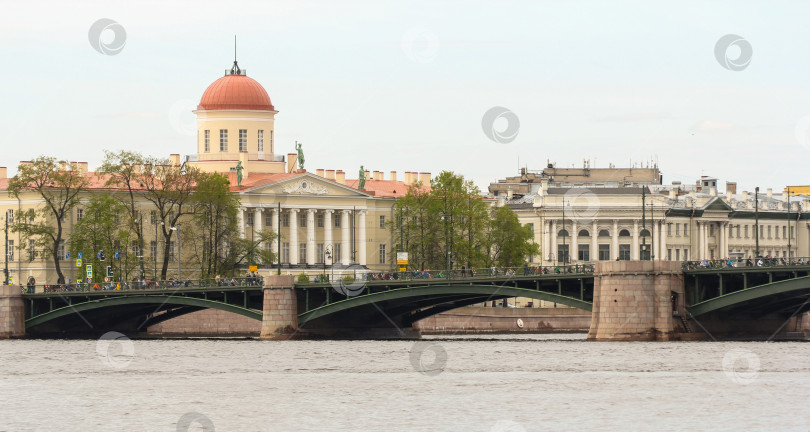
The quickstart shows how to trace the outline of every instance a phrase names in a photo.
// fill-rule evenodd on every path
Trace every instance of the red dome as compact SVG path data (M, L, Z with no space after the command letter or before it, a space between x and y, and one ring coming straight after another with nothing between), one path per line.
M270 99L264 88L256 81L244 75L234 74L229 74L213 82L205 91L198 106L199 110L216 110L233 109L256 110L268 110L275 111Z

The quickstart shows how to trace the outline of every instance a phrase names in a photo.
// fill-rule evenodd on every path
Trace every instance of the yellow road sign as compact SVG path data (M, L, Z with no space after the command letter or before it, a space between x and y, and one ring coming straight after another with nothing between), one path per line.
M86 274L88 279L91 279L93 276L93 269L92 264L88 264L87 266L86 264Z
M76 267L81 267L82 265L82 260L81 258L77 258L76 261Z
M256 265L252 265L250 266L249 267L249 271L253 272L257 271L258 267Z

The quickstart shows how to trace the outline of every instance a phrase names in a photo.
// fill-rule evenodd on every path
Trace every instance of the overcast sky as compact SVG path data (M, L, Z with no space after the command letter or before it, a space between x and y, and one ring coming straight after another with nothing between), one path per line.
M809 183L810 130L810 2L490 1L432 1L165 2L161 1L45 2L5 2L0 15L0 78L1 163L13 173L18 162L42 155L89 162L92 170L101 161L103 149L133 149L156 156L196 153L193 110L206 87L231 66L234 34L238 35L238 64L266 88L276 109L276 148L279 153L294 152L294 141L303 141L307 169L342 169L354 178L361 163L369 170L438 172L446 169L464 174L484 189L489 182L517 173L520 165L539 170L550 160L561 166L580 166L589 158L593 168L658 160L666 184L676 179L691 183L702 174L738 182L742 190ZM113 55L101 53L90 42L91 26L102 17L118 23L126 32L125 46ZM500 106L514 113L499 117L488 137L481 124L486 111ZM716 56L717 42L727 34L739 35L742 40ZM101 45L114 50L117 36L110 28L101 34ZM743 60L746 44L751 47L750 63ZM517 136L510 132L518 118Z

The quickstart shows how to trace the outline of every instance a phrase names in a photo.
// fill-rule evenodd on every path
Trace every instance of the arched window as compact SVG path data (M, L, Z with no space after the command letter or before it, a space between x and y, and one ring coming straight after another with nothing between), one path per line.
M640 233L640 237L649 237L651 236L649 230L645 229L643 229Z
M561 237L568 237L569 235L568 231L566 230L561 230L558 232L558 236Z
M590 235L588 231L586 230L581 230L578 234L578 236L583 237L589 237Z
M607 230L600 230L598 236L601 237L610 237L609 231Z
M619 232L619 236L622 237L629 237L630 235L629 231L625 229L623 229Z

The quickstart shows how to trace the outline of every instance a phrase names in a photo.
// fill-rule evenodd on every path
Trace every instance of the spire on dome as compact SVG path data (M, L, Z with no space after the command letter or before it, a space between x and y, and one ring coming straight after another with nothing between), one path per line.
M224 75L246 75L246 70L243 70L239 68L237 60L236 51L236 35L234 35L234 62L232 67L230 71L226 70Z

